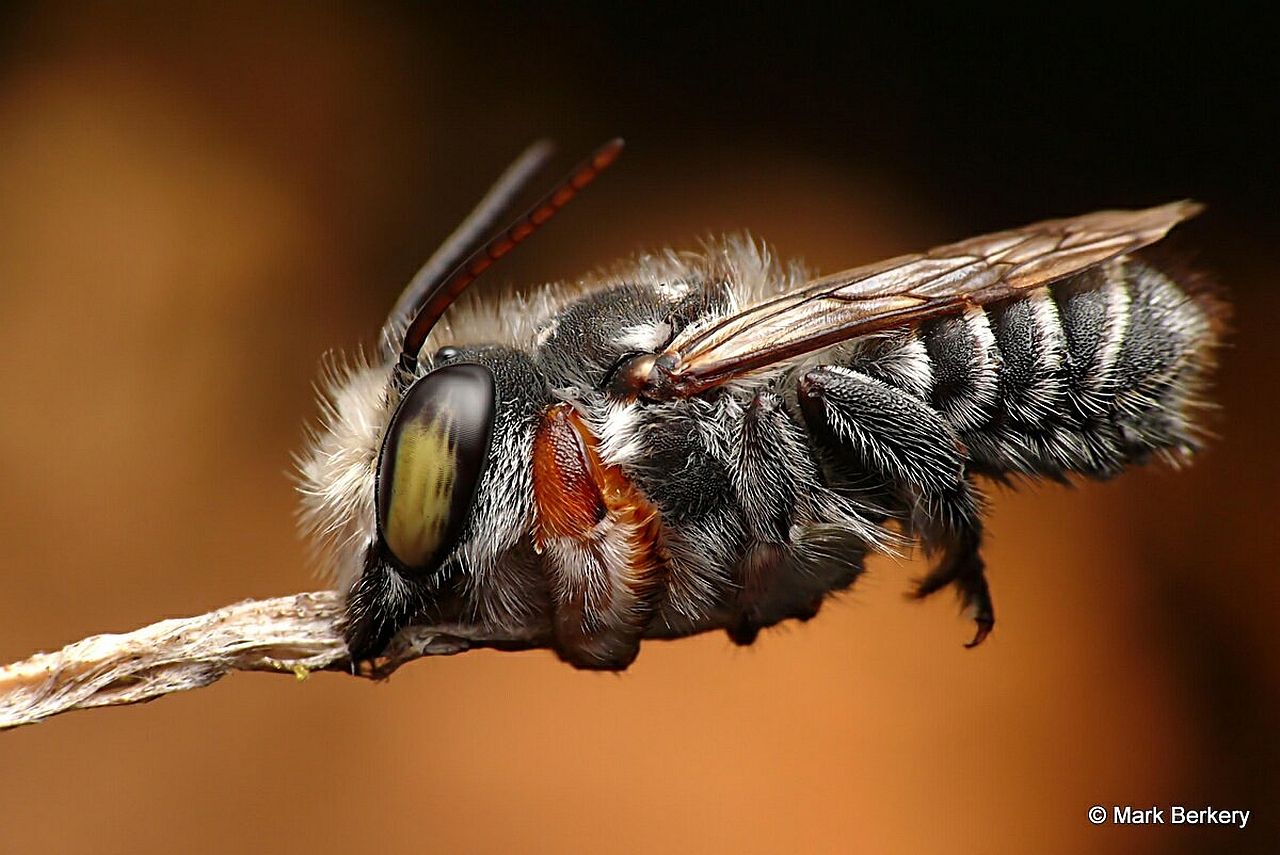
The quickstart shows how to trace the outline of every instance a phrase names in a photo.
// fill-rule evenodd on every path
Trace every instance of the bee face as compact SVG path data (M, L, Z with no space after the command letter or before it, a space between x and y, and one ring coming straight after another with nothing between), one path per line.
M486 202L461 228L464 261L448 242L392 310L377 366L352 369L332 383L324 425L302 465L306 518L325 544L347 594L346 638L354 661L377 657L401 628L417 619L467 623L471 635L550 648L575 667L618 670L631 664L644 638L681 636L719 627L743 645L780 620L812 618L827 596L856 582L867 554L918 542L938 560L915 591L918 597L954 585L977 627L974 645L991 630L995 615L981 557L983 499L977 479L1108 477L1154 456L1179 461L1196 450L1203 436L1198 420L1220 330L1216 302L1131 255L1198 210L1190 202L1049 221L819 278L780 265L748 239L709 244L703 253L645 256L578 294L555 287L454 313L448 335L431 330L468 281L530 233L616 154L615 146L589 161L515 224L473 252L493 215ZM428 342L447 346L425 361L418 354Z

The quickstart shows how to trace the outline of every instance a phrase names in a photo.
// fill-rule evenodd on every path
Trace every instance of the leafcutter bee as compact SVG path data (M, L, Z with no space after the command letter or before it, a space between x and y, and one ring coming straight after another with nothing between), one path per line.
M1108 478L1155 455L1182 462L1204 439L1198 421L1218 335L1213 300L1133 255L1200 209L1186 201L1138 211L1106 211L1000 232L822 277L774 261L766 248L732 236L694 252L642 255L584 290L554 285L496 302L455 301L478 275L542 224L617 156L621 142L605 145L512 225L498 229L514 198L547 159L547 147L535 145L516 162L404 291L385 323L378 355L332 371L323 400L323 420L300 464L305 520L347 596L345 634L354 664L379 656L399 630L414 621L451 622L549 649L578 668L622 670L635 660L643 638L672 638L720 627L738 644L750 644L764 626L815 616L825 598L854 584L869 553L922 544L934 565L913 591L920 598L952 585L977 627L970 646L980 643L995 623L981 552L983 500L975 479Z

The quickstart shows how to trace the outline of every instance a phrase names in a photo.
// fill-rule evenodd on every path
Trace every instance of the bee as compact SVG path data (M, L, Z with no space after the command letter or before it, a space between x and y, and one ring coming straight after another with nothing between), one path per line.
M521 638L581 669L623 670L633 662L644 638L672 638L722 628L736 644L752 644L762 627L815 617L825 599L857 581L868 555L921 545L934 564L913 590L918 598L952 586L976 628L970 647L989 634L996 618L982 557L983 497L976 480L1107 478L1156 456L1180 464L1202 445L1204 397L1220 332L1214 300L1202 289L1180 283L1134 254L1201 209L1187 200L1139 211L1106 211L999 232L819 278L742 236L710 242L699 252L645 254L580 290L559 284L485 303L463 294L474 278L532 233L618 156L620 140L602 147L514 223L498 229L508 210L549 156L545 144L527 150L416 276L391 310L377 355L331 370L322 398L322 420L300 462L303 519L346 596L345 636L354 665L382 655L397 632L410 623L462 624L497 639Z

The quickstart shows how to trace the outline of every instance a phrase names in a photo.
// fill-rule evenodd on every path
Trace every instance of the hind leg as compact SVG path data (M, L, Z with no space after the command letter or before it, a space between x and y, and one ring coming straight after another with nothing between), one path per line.
M914 595L922 598L952 583L956 586L965 610L978 626L969 647L979 644L994 626L994 610L980 552L982 529L980 497L966 476L966 457L957 436L940 414L909 393L857 371L835 367L820 367L807 372L798 382L797 394L800 410L811 435L849 469L879 483L902 510L906 522L921 539L929 552L943 554L937 565L918 585Z
M964 610L976 625L975 635L966 646L975 647L985 639L995 625L994 608L985 571L985 565L980 553L982 534L981 518L976 518L971 522L965 523L962 528L949 531L944 536L942 557L934 568L917 584L912 596L921 599L951 584L955 585Z

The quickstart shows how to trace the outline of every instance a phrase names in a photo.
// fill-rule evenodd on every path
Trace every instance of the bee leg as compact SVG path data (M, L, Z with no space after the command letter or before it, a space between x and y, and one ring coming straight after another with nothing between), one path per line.
M915 599L922 599L950 584L956 585L964 610L976 623L975 636L965 645L971 649L983 642L994 626L994 608L985 572L985 565L980 553L982 530L980 519L975 516L971 521L966 521L960 528L949 531L941 538L945 544L942 559L924 578L918 581L912 595ZM956 501L959 506L973 503L962 500Z
M797 383L797 397L801 413L813 437L856 474L879 480L890 495L903 506L911 529L920 535L929 551L941 549L944 555L938 566L919 583L914 595L921 598L949 584L956 584L964 605L978 627L969 647L981 643L994 625L994 611L980 553L982 528L980 500L966 477L966 457L963 447L944 417L911 394L870 376L846 368L820 367L806 372Z
M737 505L741 510L746 537L742 556L734 568L735 590L725 631L736 645L752 645L761 629L792 618L804 621L816 616L828 592L845 588L861 573L864 544L856 535L832 526L824 526L802 511L801 490L811 494L818 487L818 468L802 428L786 409L780 395L761 390L744 409L740 427L735 436L727 469Z
M789 616L780 596L788 578L792 563L788 557L788 547L780 543L757 542L749 545L736 570L738 588L732 603L732 615L725 630L732 642L741 646L748 646L754 643L761 629L772 625ZM813 613L805 616L810 617L817 612L813 606Z
M657 510L618 467L602 461L595 437L570 404L556 404L545 412L534 442L535 546L550 577L553 606L553 632L557 654L577 668L622 671L636 658L643 633L655 614L665 579L665 554L661 545L661 526Z
M787 429L789 421L778 397L772 393L760 392L745 409L729 472L738 506L742 509L749 540L734 574L737 585L727 632L733 643L745 646L753 643L761 629L787 617L782 587L795 576L790 559L790 527L796 499L796 485L789 459L791 451Z

